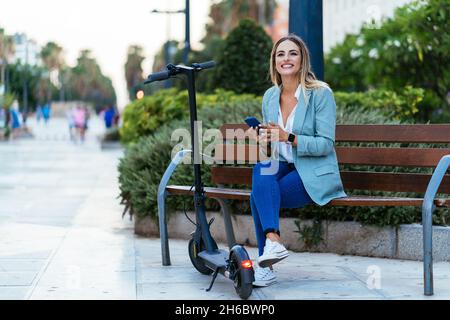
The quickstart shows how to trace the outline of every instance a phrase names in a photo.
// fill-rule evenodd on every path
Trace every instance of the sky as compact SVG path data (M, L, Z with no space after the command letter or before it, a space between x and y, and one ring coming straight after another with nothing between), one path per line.
M35 40L39 45L43 46L50 41L54 41L64 48L65 59L68 65L74 66L81 49L91 49L92 56L96 58L104 74L112 79L118 99L118 108L123 109L128 100L128 96L124 74L124 67L128 45L139 45L143 47L146 59L143 64L145 78L151 71L153 57L166 40L170 30L170 38L184 42L185 26L184 14L176 14L170 15L170 28L167 28L168 15L151 13L152 9L165 10L175 10L184 9L185 0L109 0L1 0L0 5L0 27L4 28L7 34L26 33L28 37ZM191 44L193 48L198 48L200 39L204 36L211 0L190 0L191 19L190 28Z

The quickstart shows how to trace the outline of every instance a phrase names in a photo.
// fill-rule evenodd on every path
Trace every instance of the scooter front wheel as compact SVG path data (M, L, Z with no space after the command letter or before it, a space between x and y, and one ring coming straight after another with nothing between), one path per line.
M253 283L254 273L253 268L244 268L241 263L245 260L249 260L247 252L242 248L240 248L240 252L232 251L230 257L230 269L233 274L234 279L233 279L236 292L241 299L247 299L251 295L253 287ZM243 259L242 254L245 254L246 258ZM251 279L251 281L248 280Z
M201 273L205 275L210 275L213 271L207 267L206 266L204 262L198 255L198 253L204 250L205 246L202 240L200 246L196 245L194 240L193 238L189 241L188 248L189 256L192 263L195 269Z

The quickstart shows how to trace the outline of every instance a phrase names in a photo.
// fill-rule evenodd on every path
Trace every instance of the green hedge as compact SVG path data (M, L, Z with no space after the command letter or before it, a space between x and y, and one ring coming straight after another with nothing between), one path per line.
M178 128L189 128L187 117L183 119L170 121L154 131L151 135L141 137L137 142L130 145L120 162L119 171L120 196L129 213L142 217L147 216L157 219L157 190L159 182L165 170L170 162L172 149L177 142L170 142L172 132ZM296 217L335 220L354 220L365 224L386 225L397 225L403 223L421 222L420 208L407 207L401 208L379 207L321 207L312 205L299 210L282 210L282 215ZM218 128L225 123L240 123L246 115L255 115L260 117L261 109L261 98L248 95L229 97L223 100L215 95L209 97L203 97L204 101L210 101L203 104L198 113L198 118L203 121L203 129ZM385 110L379 107L370 107L370 105L382 106L381 102L354 95L355 99L363 105L351 101L351 95L336 93L337 109L337 124L397 124L402 122L386 115L393 110L390 106ZM169 184L192 185L193 181L192 169L191 165L180 165L175 172ZM192 197L168 197L169 212L176 210L182 210L184 206L189 210L193 209ZM234 201L233 205L235 213L250 214L249 202ZM449 210L440 210L435 215L435 224L446 224L449 216ZM204 186L211 186L209 165L202 165ZM206 203L208 210L219 210L218 204L213 200L208 199ZM431 172L431 169L400 169L409 172ZM378 167L377 171L401 171L397 168L388 168ZM372 195L400 195L391 193L373 192ZM370 168L358 168L351 168L351 170L366 170ZM401 195L416 196L418 195L410 193Z
M164 124L189 117L188 94L186 90L182 91L175 89L159 90L155 94L146 97L141 100L136 100L126 106L123 116L123 124L120 130L120 135L122 143L134 143L138 141L140 137L149 135ZM242 103L246 105L249 101L252 103L261 103L262 98L249 94L236 95L232 92L218 89L212 94L197 94L197 107L199 111L205 106L212 108L223 105L223 106Z
M419 112L418 104L424 99L424 90L420 88L414 88L407 85L399 94L393 91L382 89L373 89L366 92L336 92L335 95L336 103L342 107L349 106L355 106L362 110L367 110L378 109L387 117L402 121L410 122L414 122L414 115Z

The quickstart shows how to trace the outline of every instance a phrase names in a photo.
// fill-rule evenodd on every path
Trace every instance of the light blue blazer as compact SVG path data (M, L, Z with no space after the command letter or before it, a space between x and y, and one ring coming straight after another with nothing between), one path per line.
M297 135L297 146L292 148L295 168L297 170L307 192L313 201L317 204L323 206L333 199L347 196L344 191L339 171L335 149L336 105L331 89L324 87L316 89L306 90L306 100L302 91L298 102L293 124L293 134ZM264 123L272 122L277 124L280 105L280 88L274 85L265 92L262 104L262 114ZM272 150L278 149L277 142L272 144ZM272 157L277 157L273 151Z

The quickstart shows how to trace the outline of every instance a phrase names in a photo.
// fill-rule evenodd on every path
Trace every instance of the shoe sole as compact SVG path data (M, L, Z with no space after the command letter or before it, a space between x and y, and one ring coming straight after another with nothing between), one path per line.
M255 281L254 283L253 281L253 286L256 287L266 287L271 285L275 283L276 281L276 279L274 279L269 281L263 282L265 281L259 282Z
M277 256L269 257L265 259L260 260L259 258L258 260L258 264L259 266L264 268L269 267L276 263L281 261L289 256L289 253L286 254L282 256Z

